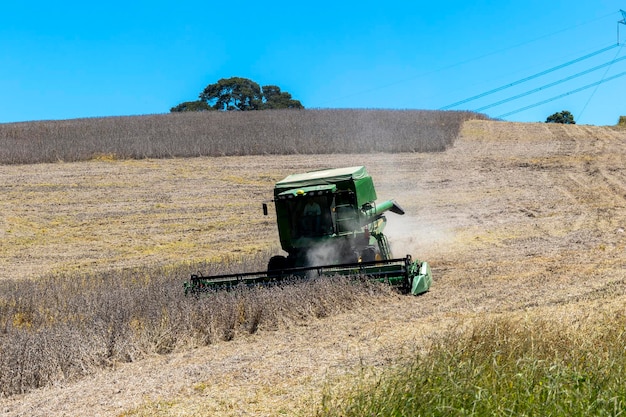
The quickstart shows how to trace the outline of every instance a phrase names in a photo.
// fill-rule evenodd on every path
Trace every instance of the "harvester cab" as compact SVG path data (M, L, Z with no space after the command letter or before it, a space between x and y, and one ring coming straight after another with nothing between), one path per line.
M397 285L407 292L417 295L428 290L432 281L429 263L413 260L409 254L405 258L393 259L386 236L382 233L386 223L386 211L401 215L405 212L393 199L378 203L372 178L363 166L321 170L288 176L275 185L273 198L281 247L287 255L276 255L269 260L267 271L256 273L232 274L216 276L194 275L186 287L186 291L194 291L212 288L219 285L232 285L240 282L251 283L274 281L289 277L299 277L345 275L360 275ZM262 210L266 216L270 213L265 203Z
M288 253L287 257L276 256L271 259L268 269L314 266L391 259L391 254L383 232L386 222L383 212L389 209L401 215L405 212L394 202L389 200L376 205L376 193L372 179L364 167L348 167L350 168L331 169L291 175L276 184L274 191L274 198L279 236L283 250Z

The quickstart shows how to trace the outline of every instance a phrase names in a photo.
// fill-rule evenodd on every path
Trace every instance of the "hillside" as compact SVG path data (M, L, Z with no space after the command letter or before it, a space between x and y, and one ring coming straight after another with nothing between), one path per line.
M233 253L254 254L278 245L272 221L260 216L260 206L274 182L288 173L331 166L366 165L374 178L380 198L395 198L407 212L406 217L389 216L388 234L395 254L409 253L432 263L435 282L430 292L420 297L390 296L378 298L349 312L278 329L268 329L194 350L156 356L104 370L83 379L0 400L0 409L6 415L56 416L89 414L95 416L128 415L282 415L313 410L324 390L333 392L364 370L377 372L427 345L432 337L452 327L496 316L550 317L567 326L622 309L626 298L626 167L626 130L592 126L512 123L472 120L464 123L459 139L445 152L434 153L256 156L127 161L100 161L0 167L4 188L3 212L25 219L16 230L2 229L1 276L32 278L51 270L124 267L217 257L225 246Z

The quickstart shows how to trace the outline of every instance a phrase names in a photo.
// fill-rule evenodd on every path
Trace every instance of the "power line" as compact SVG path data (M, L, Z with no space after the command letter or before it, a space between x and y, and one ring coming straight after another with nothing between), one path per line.
M565 63L524 78L514 82L494 89L477 95L451 104L438 109L440 110L446 110L457 106L500 91L542 76L568 66L574 64L607 51L618 46L619 45L612 45L598 50L586 55Z
M330 103L335 102L385 89L435 73L461 66L471 62L475 61L532 43L545 39L564 32L602 20L615 14L612 12L581 23L576 25L569 26L553 32L545 34L529 40L522 42L500 49L445 66L440 67L432 70L419 73L413 76L395 80L391 82L374 86L373 87L330 99L320 103L321 106Z
M596 86L596 87L591 94L583 107L583 108L577 116L577 118L580 118L585 111L588 105L600 86ZM604 73L601 78L601 80L605 78L610 68L610 64L609 67ZM617 52L615 56L616 57L618 56L621 51L623 47L623 44L622 46ZM622 9L621 11L624 15L626 22L626 13ZM616 60L612 61L615 62Z
M577 93L584 90L604 83L618 78L626 75L626 72L623 72L616 75L585 86L579 88L557 96L542 101L498 116L495 118L501 119L514 114L542 105L561 98L569 95Z
M505 99L499 101L482 107L474 110L476 112L480 112L493 107L518 99L540 91L563 83L579 77L590 73L597 70L605 67L610 66L615 63L626 59L626 56L622 57L586 70L547 84L509 98Z

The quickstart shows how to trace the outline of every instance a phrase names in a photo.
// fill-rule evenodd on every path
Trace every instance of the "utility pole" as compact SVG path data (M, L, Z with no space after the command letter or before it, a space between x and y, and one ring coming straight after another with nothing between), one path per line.
M626 11L620 9L620 11L622 14L623 19L617 21L617 43L619 46L619 28L620 22L622 25L626 25Z

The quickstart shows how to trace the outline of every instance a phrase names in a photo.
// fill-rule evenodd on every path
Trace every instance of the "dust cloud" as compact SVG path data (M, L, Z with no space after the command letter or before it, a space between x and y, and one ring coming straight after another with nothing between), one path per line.
M338 257L338 250L336 245L329 243L316 246L307 252L307 266L319 266L330 265L335 264L339 262Z
M419 217L406 215L400 216L391 214L387 216L387 223L384 232L387 237L394 257L403 257L409 254L414 258L428 261L431 254L444 252L446 247L450 246L453 242L455 238L454 228L450 225L443 225L437 222L433 223L429 222L430 216Z
M455 227L449 223L443 224L437 221L433 222L433 217L425 214L424 217L403 215L387 214L387 224L384 230L390 245L393 257L398 258L405 257L408 253L415 259L430 261L431 257L447 252L455 240ZM354 259L350 259L349 253L344 253L336 243L329 243L317 246L307 252L307 266L322 266L356 261L357 254Z

